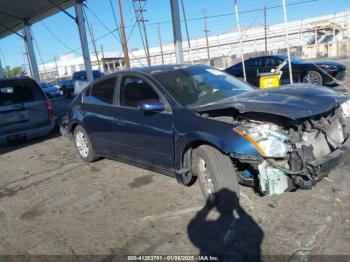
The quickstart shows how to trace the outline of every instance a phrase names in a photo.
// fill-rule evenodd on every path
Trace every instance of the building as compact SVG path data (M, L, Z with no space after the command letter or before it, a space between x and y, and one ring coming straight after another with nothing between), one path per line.
M349 40L350 32L350 12L346 11L327 15L288 22L288 31L289 35L288 42L293 55L309 59L321 57L327 57L350 56L350 44ZM188 46L187 40L183 42L185 63L207 63L215 66L221 68L227 67L240 59L240 40L238 32L234 31L223 34L208 36L208 46L204 37L190 40L191 50ZM265 26L242 29L244 50L245 56L253 56L265 54L265 37L267 45L266 48L270 54L286 52L285 33L285 27L283 23L277 24L267 25L265 36ZM72 54L64 54L54 61L45 64L39 65L39 69L42 79L50 79L58 77L70 77L75 71L84 70L83 57ZM124 67L124 59L120 56L121 52L109 52L104 54L98 53L99 61L94 54L90 56L92 63L93 69L97 69L101 68L104 72L112 72ZM161 64L163 60L165 64L176 63L175 52L173 42L159 47L150 48L150 59L152 65ZM132 67L147 66L147 61L144 49L137 50L129 50L130 63ZM210 57L208 60L208 49Z
M82 56L77 56L73 53L68 53L60 56L49 63L41 64L37 67L39 67L40 78L43 80L50 80L58 78L70 78L75 71L85 70L84 62ZM100 70L106 73L113 72L124 66L124 57L118 57L118 54L113 52L109 52L105 54L99 53L98 54L99 59L97 59L96 54L91 54L90 58L93 70Z

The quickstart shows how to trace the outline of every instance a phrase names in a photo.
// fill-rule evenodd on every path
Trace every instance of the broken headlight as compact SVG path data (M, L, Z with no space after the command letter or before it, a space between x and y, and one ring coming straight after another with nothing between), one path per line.
M292 146L286 143L288 137L281 133L277 131L269 129L269 125L262 125L254 127L246 126L241 126L234 128L235 133L236 132L248 140L257 150L263 157L283 157L287 156L287 153L292 151Z
M342 104L341 105L342 112L344 117L350 117L350 100L348 100Z

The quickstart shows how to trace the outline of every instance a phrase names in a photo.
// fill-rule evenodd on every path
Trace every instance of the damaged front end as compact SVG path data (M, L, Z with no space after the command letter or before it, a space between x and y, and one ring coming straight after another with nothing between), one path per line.
M254 145L261 155L263 159L258 163L251 163L255 167L249 171L243 169L243 179L253 179L254 173L258 177L253 180L262 193L269 195L274 194L278 194L298 188L309 189L323 177L327 175L331 169L338 165L348 152L350 148L349 135L346 129L345 121L340 108L337 108L326 114L297 121L290 121L284 126L253 121L244 120L242 125L237 126L234 130Z

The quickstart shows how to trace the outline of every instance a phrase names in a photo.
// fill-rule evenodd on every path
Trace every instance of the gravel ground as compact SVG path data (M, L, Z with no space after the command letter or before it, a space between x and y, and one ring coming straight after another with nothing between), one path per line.
M254 260L256 255L262 255L264 261L304 261L308 259L342 260L347 262L350 257L350 160L346 159L344 163L334 170L311 190L300 190L275 196L261 197L255 194L250 188L241 186L240 207L235 211L235 215L224 215L209 207L202 201L199 188L195 185L189 188L178 185L174 179L118 162L105 159L91 164L84 163L77 157L73 144L55 134L48 137L17 146L0 148L0 255L177 255L218 254L223 253L231 255L227 261L241 258ZM335 257L331 255L345 255L340 257ZM319 257L313 255L329 255ZM350 84L349 78L345 83Z

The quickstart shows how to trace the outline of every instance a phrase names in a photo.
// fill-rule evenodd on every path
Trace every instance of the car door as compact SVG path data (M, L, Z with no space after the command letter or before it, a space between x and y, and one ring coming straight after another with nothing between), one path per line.
M114 126L115 94L115 90L117 81L117 77L110 77L112 78L105 79L92 84L85 90L82 96L81 111L83 115L83 126L86 130L96 153L107 157L116 155L117 153L114 144Z
M147 79L139 74L125 73L121 78L119 82L119 90L118 95L119 99L119 103L116 110L115 119L116 141L120 155L119 157L129 161L148 166L166 169L173 168L174 162L173 123L173 118L171 110L166 100L155 86ZM165 104L166 108L163 112L154 112L144 111L138 108L138 103L147 100L159 101Z

